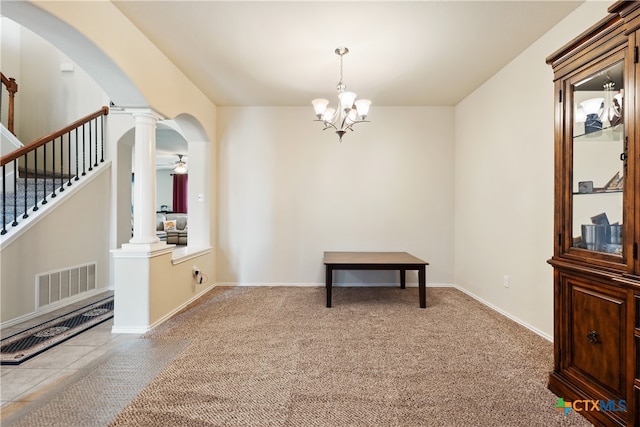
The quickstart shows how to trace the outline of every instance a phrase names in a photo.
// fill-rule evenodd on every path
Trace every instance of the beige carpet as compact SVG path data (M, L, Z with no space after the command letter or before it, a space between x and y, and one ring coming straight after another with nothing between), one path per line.
M334 288L333 308L325 308L325 294L322 288L221 288L216 288L194 305L147 335L148 340L190 340L190 344L111 422L110 426L540 426L589 425L582 417L573 412L565 416L554 408L558 398L546 389L547 374L552 367L552 344L452 288L427 288L427 309L419 309L417 288Z

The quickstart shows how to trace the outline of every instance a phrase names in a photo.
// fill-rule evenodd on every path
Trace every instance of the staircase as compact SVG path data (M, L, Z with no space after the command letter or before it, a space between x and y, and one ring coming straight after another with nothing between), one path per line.
M38 139L0 158L0 237L19 227L20 223L42 207L65 191L65 187L71 186L89 173L100 164L104 162L104 118L110 110L105 105L99 110L80 119L60 130Z

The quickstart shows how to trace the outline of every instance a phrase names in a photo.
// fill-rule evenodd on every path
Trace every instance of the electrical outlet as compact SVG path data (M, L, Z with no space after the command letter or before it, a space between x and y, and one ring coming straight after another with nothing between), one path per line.
M510 284L510 277L508 275L504 275L503 278L503 285L505 288L509 288Z
M204 277L202 272L200 268L196 266L194 266L192 271L194 279L197 284L202 284L204 280Z

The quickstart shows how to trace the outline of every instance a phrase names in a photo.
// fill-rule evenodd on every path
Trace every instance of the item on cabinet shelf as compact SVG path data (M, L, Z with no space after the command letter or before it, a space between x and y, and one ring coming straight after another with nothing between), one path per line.
M622 177L619 172L616 172L616 173L607 183L604 188L604 190L618 190L622 189L623 184L623 180Z
M622 243L622 225L617 223L609 226L609 237L610 235L609 243L613 245L621 245Z
M603 251L606 240L607 242L606 235L608 225L590 224L581 225L583 248L594 251Z
M586 115L585 124L585 134L589 134L597 131L602 130L602 123L601 119L604 112L604 106L603 104L604 98L594 98L579 102L582 109Z
M593 181L583 181L578 183L578 192L583 194L592 193L593 191Z
M610 111L609 117L610 124L612 127L622 123L623 121L623 92L621 89L614 97L612 102L612 106L609 111Z
M607 216L606 213L602 213L595 216L591 217L592 224L601 225L606 225L608 226L610 224Z

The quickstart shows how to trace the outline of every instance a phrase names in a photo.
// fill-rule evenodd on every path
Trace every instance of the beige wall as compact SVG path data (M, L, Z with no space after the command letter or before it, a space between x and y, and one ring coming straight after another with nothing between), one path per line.
M111 166L107 165L65 191L75 192L60 198L58 202L48 198L50 203L56 202L56 207L39 217L37 221L16 239L2 247L1 258L0 286L1 316L0 321L4 322L22 316L30 315L35 312L36 282L36 275L96 262L98 287L103 291L108 288L109 262L109 202ZM85 220L78 220L80 214Z
M359 125L340 142L335 134L314 121L313 109L309 107L221 107L218 114L220 219L218 257L218 282L240 284L324 284L323 252L332 250L407 251L430 262L427 277L428 283L453 283L453 107L372 107L369 123ZM370 275L360 274L357 280L347 275L338 278L338 282L388 283L398 278L378 272Z
M545 262L553 255L553 155L554 151L553 128L553 72L545 62L546 57L606 15L607 2L587 2L532 45L507 66L459 104L455 110L455 283L473 295L551 338L553 333L552 268ZM510 288L503 287L503 275L510 276Z

